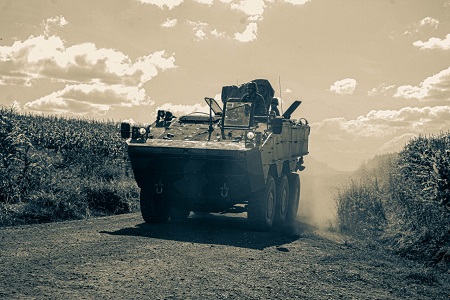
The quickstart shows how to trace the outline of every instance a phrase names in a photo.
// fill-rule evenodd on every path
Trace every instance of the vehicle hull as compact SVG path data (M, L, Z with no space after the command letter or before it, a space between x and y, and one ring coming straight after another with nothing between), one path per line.
M265 184L260 152L257 148L247 149L235 143L152 140L148 140L144 143L128 143L128 152L138 186L142 188L147 188L156 196L163 197L176 206L182 206L193 211L220 211L231 207L236 204L244 204L251 194L263 188Z

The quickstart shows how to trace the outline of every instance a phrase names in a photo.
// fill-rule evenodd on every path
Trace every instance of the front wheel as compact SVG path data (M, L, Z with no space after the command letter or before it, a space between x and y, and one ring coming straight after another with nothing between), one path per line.
M260 192L254 193L249 201L248 206L248 221L250 226L253 230L262 231L269 231L272 227L275 214L276 200L276 186L275 181L272 176L269 175L264 189Z
M140 201L141 213L143 218L146 223L163 223L167 222L169 218L170 208L170 202L161 195L155 195L152 190L145 187L142 187L140 193Z

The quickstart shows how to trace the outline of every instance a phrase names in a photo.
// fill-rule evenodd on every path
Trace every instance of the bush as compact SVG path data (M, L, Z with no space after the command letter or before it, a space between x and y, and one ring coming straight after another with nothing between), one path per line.
M10 108L0 107L0 225L9 225L70 219L78 219L93 216L128 212L136 210L138 199L138 189L132 177L125 144L119 137L118 125L114 123L55 117L49 117L19 114Z
M395 155L380 156L360 168L357 173L357 180L353 180L350 184L339 191L336 196L338 222L341 230L357 235L365 234L374 237L378 237L394 251L405 256L416 258L423 258L437 262L450 262L450 134L442 134L437 136L419 137L410 141L401 152Z

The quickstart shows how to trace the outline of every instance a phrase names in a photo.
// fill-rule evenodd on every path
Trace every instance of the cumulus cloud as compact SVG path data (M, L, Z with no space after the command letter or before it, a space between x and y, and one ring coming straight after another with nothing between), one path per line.
M213 4L214 0L193 0L196 2L201 4L205 4L211 6Z
M121 85L107 85L99 83L95 84L89 84L67 85L64 89L55 92L25 104L23 108L29 111L42 113L61 114L83 115L90 114L103 115L110 110L116 107L128 107L146 105L150 105L153 103L146 94L145 90L140 88Z
M310 0L284 0L284 2L289 3L295 5L302 5L307 4L305 3L312 1Z
M251 20L255 21L261 19L265 8L266 6L264 2L264 0L242 0L237 3L238 4L232 3L230 8L244 12L249 18Z
M447 34L445 38L446 39L442 39L434 37L430 38L428 41L424 42L420 40L413 43L414 46L419 47L423 50L424 49L437 49L450 50L450 34Z
M234 39L235 39L241 42L249 42L253 41L257 39L257 34L258 28L256 23L252 22L253 23L248 24L244 32L240 33L235 33Z
M311 153L320 160L329 160L332 155L332 167L349 170L357 168L361 162L378 154L400 150L408 138L422 134L435 134L450 129L450 106L437 106L435 107L406 107L399 110L373 110L366 114L350 120L343 118L330 118L318 123L311 124L314 139L311 139ZM328 149L333 149L332 153Z
M166 21L161 24L162 27L169 28L175 27L177 25L178 21L177 19L171 19L167 18Z
M143 4L150 4L158 6L161 9L165 9L166 7L170 10L177 6L178 6L185 0L136 0L139 2Z
M334 82L334 84L330 86L330 87L329 91L334 92L337 94L345 94L349 95L353 94L356 88L357 82L355 79L350 78L346 78L341 80Z
M367 92L368 96L369 96L373 97L381 95L381 96L385 96L389 93L388 92L395 88L395 85L388 85L384 83L383 83L378 86Z
M64 41L56 36L47 37L43 36L31 37L24 41L17 41L11 46L0 46L0 79L17 81L24 80L30 81L40 78L50 78L55 81L78 83L87 83L100 82L114 84L136 85L140 86L157 75L159 71L163 71L174 67L175 60L173 56L166 57L165 51L158 51L150 55L139 57L134 62L126 55L119 51L112 49L98 48L92 43L87 43L66 47Z
M195 33L196 40L202 40L206 38L206 35L204 31L200 29Z
M410 28L403 33L406 34L418 33L421 29L426 28L437 29L440 23L439 20L431 17L426 17L421 20L412 25L408 27Z
M216 29L215 29L211 31L211 35L212 35L216 37L226 37L226 33L225 32L221 32Z
M207 23L198 21L193 21L187 20L187 23L191 26L192 26L194 32L194 39L195 41L199 41L205 39L207 39L207 35L205 32L209 26Z
M46 36L50 36L51 30L56 27L63 27L68 24L68 21L63 17L65 16L59 15L61 16L56 16L48 19L42 22L42 24L44 28L44 35Z
M434 75L429 77L419 84L419 86L406 85L398 87L394 97L398 98L413 99L424 100L422 101L431 100L441 100L450 101L450 67Z
M176 116L186 115L187 114L195 112L200 112L209 113L209 106L205 104L200 104L188 105L174 104L170 103L166 103L161 106L157 107L156 111L157 110L167 110L171 112Z

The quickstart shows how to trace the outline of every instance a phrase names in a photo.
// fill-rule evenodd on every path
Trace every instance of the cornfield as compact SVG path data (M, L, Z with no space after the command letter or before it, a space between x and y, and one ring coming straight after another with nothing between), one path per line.
M113 122L103 122L62 117L21 114L10 108L0 106L0 225L45 221L51 221L56 219L83 218L92 215L127 212L136 208L137 189L132 178L124 142L120 139L118 125ZM108 194L111 201L101 200L103 194Z
M378 157L372 162L371 168L363 167L359 172L359 180L342 189L336 196L338 222L341 230L359 235L363 234L371 238L378 237L389 246L392 250L405 256L416 258L424 258L438 262L450 262L450 134L442 134L434 136L420 136L412 140L397 154Z

